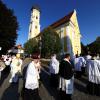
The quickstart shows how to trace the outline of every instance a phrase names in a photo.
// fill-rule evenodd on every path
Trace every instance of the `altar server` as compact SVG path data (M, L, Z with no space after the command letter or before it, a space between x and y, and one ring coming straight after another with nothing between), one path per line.
M51 57L49 70L50 72L50 83L53 88L57 88L58 86L58 81L59 83L58 78L59 66L59 62L56 58L56 54L53 54Z
M89 80L87 87L87 89L90 94L93 94L100 95L100 60L96 60L96 56L94 55L93 55L91 60L88 60L87 66L88 78L88 82Z
M24 100L39 100L39 98L40 100L38 91L39 85L39 79L38 81L39 77L39 73L37 69L38 57L39 56L32 56L33 60L32 61L28 66L26 74L26 76L25 89Z

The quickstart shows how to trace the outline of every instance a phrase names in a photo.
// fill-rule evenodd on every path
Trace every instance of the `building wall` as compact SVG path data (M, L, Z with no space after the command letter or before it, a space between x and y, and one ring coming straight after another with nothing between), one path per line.
M72 29L71 28L72 38L72 46L73 44L72 48L73 46L74 56L76 54L80 54L81 52L81 36L78 23L77 19L77 15L75 10L71 18L71 23L73 23L72 26L73 24L73 28L70 24L70 26Z
M81 46L80 39L81 37L79 28L76 14L76 12L75 10L72 16L70 21L60 26L55 29L56 31L59 35L61 39L62 47L62 51L61 51L63 54L67 52L71 54L72 57L77 54L80 54L81 52Z

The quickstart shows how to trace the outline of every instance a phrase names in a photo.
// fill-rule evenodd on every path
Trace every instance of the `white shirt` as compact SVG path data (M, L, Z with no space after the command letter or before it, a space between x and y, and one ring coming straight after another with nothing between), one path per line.
M79 60L82 64L82 67L86 67L86 59L85 61L84 57L80 56L79 59Z
M86 71L88 71L88 75L89 81L97 84L100 84L100 60L89 60L87 66L88 70Z
M54 74L58 74L59 70L59 61L55 58L57 57L52 57L51 61L50 62L50 69L49 67L50 73Z
M82 64L79 60L79 58L75 58L75 70L77 71L81 71L81 68Z
M25 88L34 90L35 89L39 87L38 78L38 72L35 66L35 64L33 60L29 65L27 71L26 75L26 79Z
M6 58L5 61L5 65L8 65L6 66L10 65L11 61L11 58Z
M77 57L79 58L75 58L75 70L77 71L81 71L81 67L85 67L86 62L84 58L82 57Z
M15 58L14 60L13 58L11 65L10 64L11 68L11 71L14 73L21 72L22 60L20 59Z

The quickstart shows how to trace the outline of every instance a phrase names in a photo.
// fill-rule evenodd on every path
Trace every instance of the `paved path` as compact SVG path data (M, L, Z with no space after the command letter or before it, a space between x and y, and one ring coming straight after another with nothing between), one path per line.
M23 86L23 82L22 78L20 79L18 84L9 84L9 82L10 74L6 75L1 79L0 84L0 100L22 100L21 95L21 91ZM49 75L48 70L47 68L43 68L41 75L42 82L39 89L39 92L41 100L59 100L59 94L57 90L51 88L49 84L49 77L50 79ZM86 87L87 80L86 77L82 77L82 79L81 80L75 79L75 85L74 94L72 98L74 99L72 100L100 100L100 97L88 95L85 87Z

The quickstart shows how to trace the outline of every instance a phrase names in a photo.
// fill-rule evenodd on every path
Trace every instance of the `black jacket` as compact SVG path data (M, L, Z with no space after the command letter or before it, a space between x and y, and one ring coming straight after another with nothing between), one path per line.
M68 61L62 60L64 61L61 61L59 68L59 76L63 77L65 79L71 79L74 73L73 70L73 68L72 63L71 65Z

